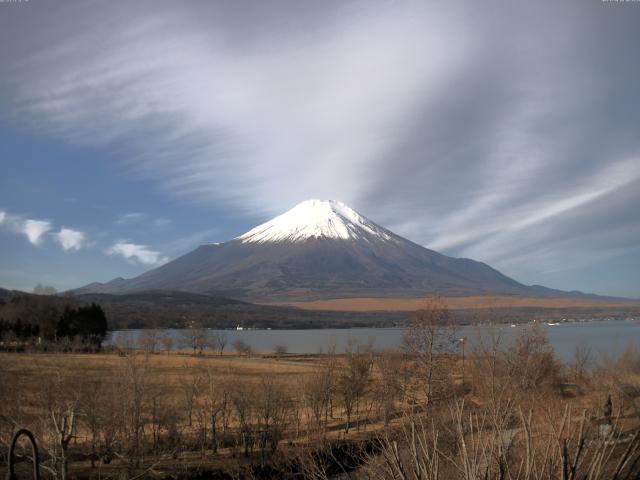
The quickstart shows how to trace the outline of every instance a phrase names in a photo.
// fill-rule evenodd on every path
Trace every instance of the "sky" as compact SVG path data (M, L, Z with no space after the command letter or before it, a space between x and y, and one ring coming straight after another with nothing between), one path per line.
M483 261L523 283L640 299L640 27L640 2L581 0L414 2L408 0L316 2L284 1L4 1L0 4L0 287L30 290L39 282L63 290L118 277L129 278L177 257L204 243L226 241L312 197L342 201L377 223L417 243L446 254Z

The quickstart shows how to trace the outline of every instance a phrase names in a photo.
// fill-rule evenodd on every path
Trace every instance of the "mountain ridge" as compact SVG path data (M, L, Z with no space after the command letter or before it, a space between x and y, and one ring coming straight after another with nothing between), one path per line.
M459 296L494 294L508 295L557 296L587 295L522 284L484 263L470 259L449 257L419 245L384 228L342 203L330 200L307 200L284 213L227 242L201 245L189 253L131 279L118 278L103 284L96 282L72 291L77 294L92 293L121 294L152 290L173 290L230 297L253 302L297 301L365 297L397 297L416 298L428 295Z

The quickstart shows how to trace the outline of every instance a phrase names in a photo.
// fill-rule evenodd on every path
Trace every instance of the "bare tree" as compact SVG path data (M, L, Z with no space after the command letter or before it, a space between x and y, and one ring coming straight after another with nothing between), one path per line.
M161 339L160 332L154 328L143 330L138 339L138 342L141 348L147 352L147 353L154 354L159 344Z
M274 354L278 357L282 357L288 353L288 349L286 345L282 344L278 344L273 346L273 350Z
M625 438L623 450L618 447L622 436L619 430L613 429L603 437L591 431L584 413L575 419L568 408L563 409L558 418L549 419L548 424L535 419L532 414L518 410L518 421L515 428L493 428L482 413L468 411L462 403L452 403L449 422L452 437L448 443L445 439L447 432L442 426L434 423L425 424L418 418L410 418L396 437L382 436L380 455L371 461L366 476L373 479L432 480L443 478L466 480L510 478L520 480L550 479L565 480L588 479L633 479L640 473L640 433Z
M640 419L640 353L637 347L630 343L625 349L618 360L601 368L601 373L606 379L606 384L609 389L615 389L623 401L633 409L637 418Z
M103 393L108 391L110 394L104 394L97 399L98 412L93 414L98 417L92 421L99 421L100 456L104 464L109 464L115 455L116 448L122 433L122 424L126 421L124 413L126 409L126 404L125 399L127 395L127 389L124 380L121 375L118 375L116 379L107 386L102 387ZM120 374L124 369L121 366Z
M412 318L410 325L403 338L405 347L415 362L418 385L420 385L426 406L430 406L433 401L434 395L442 392L446 386L448 378L447 372L442 369L437 368L437 355L451 351L455 344L455 328L446 303L441 297L433 297L425 300L423 308L417 311Z
M125 355L129 353L134 347L134 339L131 331L127 330L123 330L125 331L120 331L114 334L113 343L118 350L121 355Z
M74 438L76 430L76 416L77 402L68 403L62 410L51 409L52 428L56 444L59 449L59 454L58 459L60 466L59 472L61 480L66 480L68 477L68 451L70 441Z
M92 379L90 384L83 393L80 404L80 409L82 424L90 436L89 445L89 454L91 462L91 468L95 468L95 462L98 456L98 446L100 442L100 437L104 424L103 398L107 393L104 383L100 377Z
M199 367L195 367L186 363L183 367L183 373L180 377L180 387L182 395L182 399L183 411L186 412L189 426L193 426L193 416L197 401L202 389L204 377Z
M369 387L372 363L372 353L370 349L353 343L347 348L346 360L346 364L341 373L338 380L338 391L341 396L346 417L345 433L348 434L353 414L358 415L359 403Z
M254 423L253 419L254 411L253 399L256 397L251 384L244 382L236 382L231 387L229 393L230 402L234 409L239 434L238 443L243 446L245 456L248 456L254 445L253 430Z
M333 418L333 412L334 402L337 392L337 372L339 367L336 354L336 346L334 341L330 341L325 350L324 357L324 364L322 370L323 376L321 384L324 392L325 399L324 403L325 407L324 412L324 427L327 427L329 418Z
M166 353L168 355L170 354L173 348L174 341L172 336L170 334L166 334L161 338L161 342Z
M126 463L127 476L133 477L135 471L139 468L143 454L143 445L145 420L144 415L146 407L148 392L148 356L133 354L126 357L118 378L121 390L119 394L120 400L120 440L124 448L124 459Z
M554 352L547 335L537 323L522 330L507 350L507 355L506 359L511 377L515 386L524 391L528 391L539 388L544 385L550 386L559 382L559 366L555 358Z
M306 379L303 385L303 394L305 403L311 416L308 422L310 427L320 430L323 426L329 409L329 394L332 390L333 379L328 376L325 369L321 369L309 375Z
M217 452L220 441L220 425L224 420L228 409L229 397L226 386L223 382L216 382L214 373L211 368L208 368L206 374L206 383L204 386L204 395L205 399L204 403L211 429L211 447L214 452Z
M585 343L579 343L575 348L572 359L569 363L570 370L574 381L581 381L587 376L592 362L592 351Z
M218 352L219 356L222 356L225 348L227 344L228 340L226 333L222 332L214 332L211 336L211 347Z
M252 353L252 347L244 341L240 339L237 339L233 344L235 351L243 355L248 356Z
M501 430L505 428L506 423L510 421L515 401L518 393L509 374L506 346L499 330L490 329L486 332L478 332L477 338L474 340L469 362L473 371L472 382L475 395L486 400L486 411L493 430Z
M263 452L268 448L271 452L275 452L287 424L288 418L290 401L284 392L284 386L276 381L273 377L263 377L256 398L256 408L257 426L259 434L259 445Z
M373 386L374 392L374 396L378 401L382 409L382 418L387 425L395 409L396 401L401 397L403 389L402 372L405 367L402 356L399 352L391 351L386 351L376 356L375 363L378 373L378 377Z
M209 332L204 328L194 325L181 331L182 337L182 344L185 348L189 348L193 349L193 355L202 354L204 349L208 346L209 340Z
M291 419L295 427L295 439L299 438L301 434L303 425L305 407L304 390L304 386L298 383L293 388L293 392L291 396L290 404L291 414Z
M42 418L45 435L50 441L45 444L50 458L50 465L43 466L55 477L64 480L68 479L69 453L70 443L76 434L80 400L83 385L81 379L70 379L68 375L60 366L54 366L52 373L44 386L44 391L40 394L39 399L42 403Z

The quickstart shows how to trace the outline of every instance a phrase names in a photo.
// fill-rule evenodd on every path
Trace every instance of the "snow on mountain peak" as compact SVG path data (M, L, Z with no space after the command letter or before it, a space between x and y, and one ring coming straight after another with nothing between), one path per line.
M332 200L322 200L315 199L303 201L290 210L275 218L254 228L237 238L244 243L259 243L288 241L297 242L313 238L354 239L373 237L387 240L391 238L388 232L355 211L343 203Z

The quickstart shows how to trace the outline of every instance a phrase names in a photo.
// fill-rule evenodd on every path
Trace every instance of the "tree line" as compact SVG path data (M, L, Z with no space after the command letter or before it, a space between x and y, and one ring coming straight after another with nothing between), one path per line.
M67 299L54 297L28 296L16 296L0 304L0 341L4 349L45 348L51 347L67 349L78 346L82 349L94 351L100 349L108 331L108 322L104 311L101 306L93 302L87 305L71 305Z

